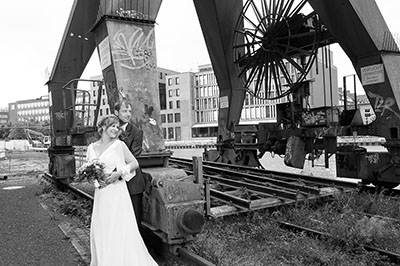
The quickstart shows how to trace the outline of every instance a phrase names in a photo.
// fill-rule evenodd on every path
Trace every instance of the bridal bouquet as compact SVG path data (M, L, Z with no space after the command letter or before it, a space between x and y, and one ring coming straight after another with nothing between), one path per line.
M101 162L96 159L90 162L84 163L78 170L77 176L75 177L75 181L77 182L81 182L86 181L95 185L95 187L103 188L108 185L104 179L105 175L104 172L105 164Z

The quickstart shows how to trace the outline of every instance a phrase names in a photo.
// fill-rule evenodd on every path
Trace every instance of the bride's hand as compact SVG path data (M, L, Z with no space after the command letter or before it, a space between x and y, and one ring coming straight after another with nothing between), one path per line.
M109 175L105 177L105 181L109 184L114 182L117 181L122 174L121 171L115 171L113 172Z

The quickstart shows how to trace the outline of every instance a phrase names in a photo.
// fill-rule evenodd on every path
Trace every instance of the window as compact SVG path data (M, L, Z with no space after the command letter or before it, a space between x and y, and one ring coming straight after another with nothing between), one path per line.
M169 114L167 115L168 121L169 123L173 123L173 114Z
M105 95L105 89L103 87L102 91L102 95Z
M96 90L93 90L93 95L95 98L96 94Z
M175 80L175 84L178 85L179 85L179 77L176 77Z
M175 113L175 122L180 122L181 120L181 114L179 113Z
M169 109L173 109L173 102L171 101L169 101Z
M176 103L176 108L180 108L180 100L177 100Z
M171 86L172 84L172 78L168 78L168 85Z
M166 89L166 85L163 83L159 83L159 89L160 105L160 110L166 110L167 108L167 100Z
M174 132L173 128L168 128L168 139L174 139Z
M164 79L163 78L163 73L161 72L160 71L159 76L160 80Z
M166 128L163 128L162 130L163 132L163 136L165 140L167 137L166 132Z
M106 108L106 115L109 115L109 110L110 109Z
M166 122L166 115L165 114L161 114L161 122L164 123Z
M180 90L178 89L176 89L176 96L180 96Z
M103 97L102 102L102 104L105 105L105 99Z
M173 91L171 90L168 91L168 96L171 97L173 96Z
M181 128L179 127L175 127L175 140L179 141L180 139L181 141Z
M103 115L102 110L101 108L100 110L100 116L102 116Z

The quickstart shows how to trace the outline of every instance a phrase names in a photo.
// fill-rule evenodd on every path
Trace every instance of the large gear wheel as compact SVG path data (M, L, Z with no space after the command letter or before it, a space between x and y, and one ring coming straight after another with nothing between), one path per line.
M235 31L233 53L234 51L234 61L238 75L242 82L245 89L255 97L272 100L286 96L296 88L298 84L305 80L315 60L319 46L319 39L320 25L318 17L305 0L247 0L238 19ZM308 14L304 14L309 10Z

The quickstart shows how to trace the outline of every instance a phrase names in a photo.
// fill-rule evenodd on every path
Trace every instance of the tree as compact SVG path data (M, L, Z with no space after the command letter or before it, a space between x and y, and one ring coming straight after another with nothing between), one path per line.
M11 127L11 130L7 138L10 139L27 139L26 133L25 132L25 128L20 124L16 124Z
M0 139L6 139L7 137L10 133L12 125L11 122L6 123L0 124Z

